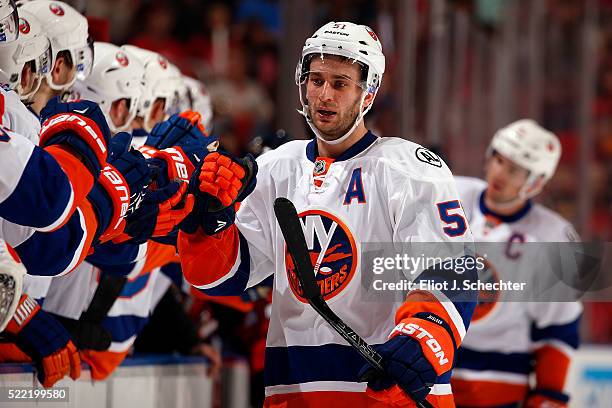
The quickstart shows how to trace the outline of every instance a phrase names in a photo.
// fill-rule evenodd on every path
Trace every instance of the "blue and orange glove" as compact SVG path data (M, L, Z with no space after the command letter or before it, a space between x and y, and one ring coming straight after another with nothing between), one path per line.
M14 336L17 347L31 358L37 370L37 378L44 387L51 387L58 381L68 375L74 380L79 378L81 368L79 354L68 333L61 324L41 309L37 302L27 295L22 295L14 316L5 329L3 333Z
M95 180L106 163L111 134L103 113L96 103L84 100L76 102L61 103L58 98L54 98L41 110L41 121L42 125L39 145L44 148L56 146L78 157L89 171Z
M154 237L164 237L176 230L176 227L187 217L194 207L195 197L191 194L187 194L187 190L188 184L180 181L173 181L166 186L156 190L146 190L141 205L131 214L126 218L126 225L123 235L112 241L116 243L123 242L128 240L139 243Z
M569 396L564 393L557 391L536 388L530 392L526 400L522 406L526 408L567 408L569 400Z
M102 242L106 242L120 235L126 226L125 218L135 210L141 203L143 191L150 182L151 178L151 173L144 157L139 151L130 148L131 135L123 132L114 136L111 142L109 158L109 162L102 171L100 178L87 196L96 214L98 221L98 228L95 236Z
M234 223L236 212L240 202L254 190L256 184L257 164L253 157L249 155L242 159L235 159L224 153L216 152L206 155L201 167L194 173L190 181L189 190L195 197L195 202L193 210L179 226L181 230L189 234L194 234L200 226L206 235L214 235L227 229Z
M156 186L163 187L173 180L189 181L190 177L206 155L217 148L218 140L215 136L209 136L201 123L201 117L198 112L186 111L180 114L173 115L167 120L156 125L148 136L144 146L139 149L146 157L153 172L153 176Z
M454 339L451 330L442 319L431 313L419 313L419 317L412 316L402 320L392 331L387 342L374 347L383 358L384 375L369 380L367 394L379 401L398 407L409 407L414 406L414 401L422 401L427 397L438 376L452 369L455 349ZM360 378L372 378L372 372L371 365L364 365L359 374Z

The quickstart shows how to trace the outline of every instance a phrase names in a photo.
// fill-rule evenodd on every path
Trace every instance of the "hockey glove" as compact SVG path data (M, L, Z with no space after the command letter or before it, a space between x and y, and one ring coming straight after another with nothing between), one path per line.
M150 170L142 154L134 149L130 149L131 136L126 133L119 133L114 137L112 142L109 162L103 170L99 180L94 186L88 196L98 220L98 227L96 235L102 243L112 239L122 233L125 226L125 218L139 206L142 198L143 191L150 181Z
M523 406L526 408L566 408L568 405L569 397L564 393L557 391L541 389L537 389L531 391Z
M67 103L61 103L58 98L53 98L41 112L41 119L42 125L39 145L53 154L59 148L75 156L82 162L96 180L107 159L107 152L110 139L110 131L105 118L98 105L90 101L83 101Z
M218 143L217 138L206 134L200 122L201 116L195 112L187 111L177 115L173 115L166 121L159 123L153 128L144 145L139 150L148 158L148 162L153 172L153 177L156 182L157 186L163 187L169 182L177 179L188 182L194 171L208 152L216 150Z
M249 155L242 159L234 159L224 153L214 152L206 156L201 167L193 175L190 181L189 190L195 197L194 209L180 225L180 229L189 234L194 234L200 226L206 235L214 235L223 231L233 225L238 204L254 190L256 184L257 164L253 157Z
M184 220L192 210L194 205L194 197L191 193L187 195L187 183L175 181L169 184L165 187L157 190L147 190L144 195L141 205L131 214L126 218L126 226L124 230L124 234L113 241L114 243L130 240L134 242L144 242L150 238L155 237L164 237L174 230L180 222Z
M397 406L413 406L412 400L423 401L427 396L435 382L437 377L452 368L455 346L451 331L440 318L430 313L423 313L422 317L410 317L403 320L393 329L387 342L374 348L382 355L385 374L369 381L367 392L374 399ZM371 377L371 367L367 365L360 370L360 377Z
M68 333L62 325L41 309L37 302L27 295L23 295L13 318L5 329L5 333L15 336L16 345L31 358L37 368L37 378L44 387L51 387L65 376L68 375L75 380L80 377L80 360L79 355Z

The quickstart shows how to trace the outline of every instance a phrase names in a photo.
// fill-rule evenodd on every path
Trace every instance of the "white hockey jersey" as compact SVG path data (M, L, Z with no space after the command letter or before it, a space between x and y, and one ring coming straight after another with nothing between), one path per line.
M236 224L240 233L240 243L236 262L230 271L206 271L207 260L197 246L197 238L183 241L186 235L179 237L179 249L185 277L192 285L209 295L234 295L274 274L274 291L265 357L265 380L267 404L283 404L290 400L302 406L326 405L323 395L332 395L338 407L351 405L353 395L366 392L366 383L359 383L357 374L365 362L310 306L300 294L291 262L287 262L283 237L274 215L273 204L276 197L286 197L294 203L303 223L311 256L320 266L317 278L324 297L332 309L352 328L370 344L384 343L395 325L394 315L405 296L400 296L396 302L364 300L361 290L362 277L373 273L363 266L361 250L363 243L472 242L472 236L464 220L451 172L439 157L419 145L397 138L380 138L370 132L335 160L317 158L316 141L292 141L258 158L259 169L256 189L243 202L237 215ZM434 292L439 304L450 318L449 324L457 334L459 344L469 324L473 305L453 303L441 292ZM430 395L452 399L448 373L439 377Z
M578 320L582 309L580 303L568 300L532 302L522 301L519 296L509 301L507 295L488 292L486 300L478 304L470 328L459 351L453 376L453 387L457 404L472 407L495 406L523 401L529 387L529 376L533 371L536 375L536 388L562 393L569 362L574 349L578 348ZM529 202L513 216L503 216L492 212L485 205L484 196L487 185L483 180L456 176L457 186L476 244L476 251L483 247L492 248L478 243L499 242L498 250L486 254L494 279L521 281L527 281L539 272L531 260L523 259L535 251L546 250L534 243L576 241L577 235L570 223L552 211L540 205Z
M38 144L41 125L37 116L24 105L15 91L7 91L0 86L0 125L25 137L35 144Z

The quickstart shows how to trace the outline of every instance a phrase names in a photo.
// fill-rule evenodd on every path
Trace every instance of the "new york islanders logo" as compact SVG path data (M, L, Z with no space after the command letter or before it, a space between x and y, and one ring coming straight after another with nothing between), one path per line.
M60 16L64 16L65 13L63 9L59 4L55 3L51 3L49 6L50 11L57 16L62 17Z
M118 51L115 56L116 60L121 67L127 67L129 64L129 60L127 56L124 52Z
M321 294L325 300L329 300L345 289L355 274L358 258L358 251L355 241L351 232L345 224L335 216L323 210L309 210L299 214L315 273L315 279L321 290ZM302 302L306 302L296 274L292 259L285 249L285 264L289 284L294 295Z
M19 21L19 31L23 34L27 34L29 33L31 28L29 22L26 20L22 18L20 18Z

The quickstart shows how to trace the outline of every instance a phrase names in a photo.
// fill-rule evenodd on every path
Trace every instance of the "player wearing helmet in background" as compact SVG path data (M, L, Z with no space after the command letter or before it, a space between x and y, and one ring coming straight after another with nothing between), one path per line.
M0 106L1 121L4 126L20 134L25 136L33 142L38 143L40 128L40 123L37 116L23 104L31 104L46 74L51 69L51 53L50 44L37 18L25 10L21 10L17 18L19 35L10 41L0 42L0 98L2 102ZM13 9L13 14L17 16L17 9L12 3L8 3L2 7Z
M508 301L502 293L498 299L478 304L471 327L458 354L458 361L452 383L457 404L466 407L566 407L568 399L564 387L571 357L579 342L578 323L582 308L580 304L569 299L552 299L560 302L552 302L542 299L536 303L524 301ZM553 176L561 155L561 146L556 136L531 120L523 119L510 124L496 132L488 148L486 166L486 181L472 178L457 177L457 185L470 226L477 242L504 242L504 250L487 253L494 279L528 279L543 272L526 259L529 255L527 245L532 242L559 242L576 241L578 237L571 224L554 212L531 201ZM529 375L535 373L535 387L530 390ZM547 250L542 244L538 252Z
M73 99L86 99L98 103L107 120L112 133L131 130L132 122L136 115L143 91L142 79L144 74L144 66L137 57L115 45L103 42L94 42L94 49L95 58L91 74L86 78L77 80L71 90Z
M85 78L90 73L93 61L93 45L89 37L87 19L68 4L60 1L36 0L23 4L19 9L30 13L37 18L50 42L51 52L50 70L45 73L43 81L34 96L30 107L37 116L41 111L53 97L58 96L69 90L78 77Z
M141 143L146 137L146 133L150 132L155 125L165 119L169 109L176 107L178 98L177 91L179 87L178 83L180 80L180 71L164 57L158 53L130 45L125 45L121 47L139 58L145 69L143 80L143 84L144 88L142 97L139 102L137 114L134 120L133 129L144 129ZM141 136L140 132L134 136Z
M291 141L259 157L256 187L253 176L256 171L247 161L237 161L223 155L208 155L197 181L195 216L182 223L178 244L184 276L194 287L209 295L236 295L274 274L274 290L265 357L266 406L317 407L321 406L354 407L416 406L415 400L426 399L438 407L453 406L450 378L453 356L465 333L475 304L476 293L463 293L461 303L449 292L412 291L406 299L403 293L389 301L366 301L360 290L361 276L373 276L362 262L360 248L364 242L404 243L414 241L443 243L446 248L457 242L462 250L452 255L460 258L473 239L463 216L451 171L436 155L409 141L397 138L380 138L367 130L363 117L371 108L385 72L385 59L380 41L369 27L348 22L327 23L306 40L296 71L303 114L316 137L312 140ZM307 304L301 293L272 209L275 197L286 197L294 202L302 220L311 256L320 267L316 277L323 295L337 314L383 355L385 373L367 383L359 380L370 366ZM407 327L417 327L429 333L427 340ZM210 209L215 197L222 203L223 210ZM425 270L416 279L425 279L431 271ZM235 202L242 202L234 221ZM428 347L435 344L437 358Z
M213 117L213 109L211 97L203 83L193 78L187 76L183 76L184 91L181 96L181 110L192 110L200 113L202 117L202 124L208 133L212 133Z

